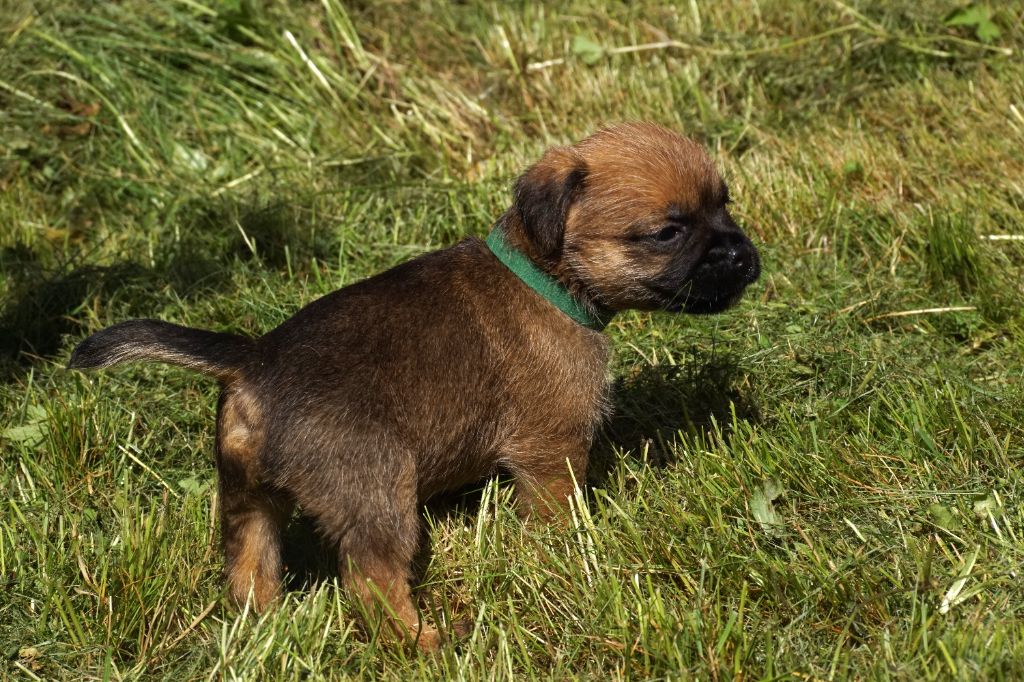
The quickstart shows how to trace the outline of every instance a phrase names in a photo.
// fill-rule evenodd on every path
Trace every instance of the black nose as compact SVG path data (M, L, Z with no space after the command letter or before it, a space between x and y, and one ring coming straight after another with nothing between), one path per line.
M735 272L740 275L747 284L756 281L760 274L760 265L758 253L753 245L746 236L738 232L728 232L721 235L718 241L707 253L706 260L713 267Z
M742 247L736 257L735 264L740 268L748 285L754 282L759 278L760 272L760 261L758 253L755 247L748 240L744 247Z

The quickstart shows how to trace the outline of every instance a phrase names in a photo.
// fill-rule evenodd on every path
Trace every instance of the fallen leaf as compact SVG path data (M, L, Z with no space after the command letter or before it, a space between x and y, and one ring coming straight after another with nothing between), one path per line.
M934 525L938 528L952 532L959 529L960 525L950 509L939 503L933 503L928 508L928 512Z
M581 35L578 35L573 38L571 50L577 56L586 64L591 66L596 64L603 58L605 51L603 47L592 40Z
M46 410L39 406L30 406L27 411L25 423L8 428L2 432L4 438L13 442L29 445L35 445L42 439L47 420Z
M994 514L999 511L1000 507L999 502L990 495L983 499L975 501L973 505L973 513L980 518L985 519L991 514Z
M194 475L177 481L179 486L188 493L199 495L206 491L209 486L209 481L202 481L198 476Z
M18 652L18 657L23 660L32 659L38 658L41 654L41 653L37 648L33 647L22 647Z
M781 537L784 533L784 523L781 517L774 508L773 502L784 494L784 489L778 482L769 479L755 490L750 501L751 512L766 533L774 537Z
M973 5L956 10L944 20L947 26L960 26L973 28L976 36L982 42L989 43L1000 36L1001 32L997 25L992 21L992 11L989 7L978 5Z

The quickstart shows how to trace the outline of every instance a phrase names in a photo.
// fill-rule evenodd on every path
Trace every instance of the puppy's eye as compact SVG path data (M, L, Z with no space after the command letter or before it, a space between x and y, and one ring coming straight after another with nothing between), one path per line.
M657 242L665 243L673 241L682 234L682 229L678 226L671 225L663 228L653 236Z

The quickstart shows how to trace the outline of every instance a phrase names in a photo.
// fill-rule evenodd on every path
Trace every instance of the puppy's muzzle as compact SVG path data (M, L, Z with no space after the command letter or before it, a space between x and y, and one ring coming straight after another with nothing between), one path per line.
M709 314L720 312L735 304L741 297L746 287L756 281L760 275L760 257L752 242L737 229L719 232L714 242L696 269L683 298L683 310L688 313Z

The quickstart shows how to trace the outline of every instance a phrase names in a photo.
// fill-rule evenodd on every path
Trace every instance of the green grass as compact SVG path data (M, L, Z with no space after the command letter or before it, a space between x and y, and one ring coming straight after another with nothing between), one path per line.
M1024 673L1024 199L1024 7L990 2L997 38L981 44L974 27L946 25L961 2L933 0L677 3L452 4L127 0L118 3L0 2L0 678L493 679L1022 679ZM62 370L71 347L87 333L135 315L255 334L268 330L313 298L425 251L485 232L508 201L511 179L548 145L576 140L608 120L653 118L707 143L731 185L737 216L762 247L765 274L738 308L714 319L627 313L612 323L616 411L595 449L592 479L568 531L521 524L510 511L506 486L496 482L429 516L432 548L420 589L425 611L475 620L462 646L428 658L387 647L355 624L356 613L300 520L290 534L291 590L283 607L260 618L228 607L220 577L212 449L215 385L177 369L145 365L86 375Z

